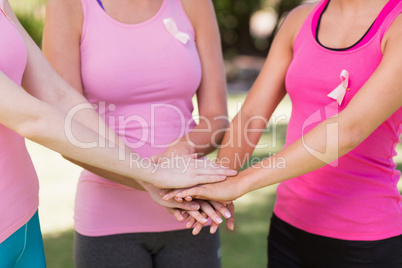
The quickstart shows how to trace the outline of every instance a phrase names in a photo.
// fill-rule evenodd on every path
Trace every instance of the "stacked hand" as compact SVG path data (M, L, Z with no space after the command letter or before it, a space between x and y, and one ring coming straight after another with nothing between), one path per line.
M179 145L170 147L162 154L151 157L151 160L161 166L169 167L168 172L165 170L160 173L165 176L161 176L155 186L150 184L143 184L143 186L149 193L154 202L166 208L175 216L177 220L182 222L187 220L186 228L193 228L193 234L195 235L199 233L204 225L209 223L208 217L211 221L210 233L215 233L219 225L223 222L222 217L226 218L226 225L230 230L234 230L234 206L232 202L220 202L215 199L210 199L204 198L183 200L183 198L172 198L183 189L178 189L170 191L164 188L183 188L199 185L209 185L226 179L226 176L235 176L237 172L223 167L204 159L197 159L195 154L189 154L189 151ZM169 177L169 172L174 176L178 177L175 183L172 187L172 177ZM181 174L177 175L177 169L181 170ZM192 177L191 181L183 177ZM175 166L170 165L175 162Z

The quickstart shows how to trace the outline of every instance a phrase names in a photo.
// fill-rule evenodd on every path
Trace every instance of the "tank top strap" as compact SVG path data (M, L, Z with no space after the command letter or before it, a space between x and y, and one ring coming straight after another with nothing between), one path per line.
M378 31L380 39L382 39L384 35L397 17L402 13L402 0L390 0L388 4L386 4L391 6L390 10L389 10L386 15L385 13L383 18L378 18L382 20L382 23Z
M316 5L307 17L303 23L298 33L297 34L294 44L294 48L300 45L301 45L301 43L314 41L316 28L317 28L317 24L319 19L319 16L329 0L323 0L319 2Z
M190 34L194 37L195 35L195 31L192 24L190 19L187 14L182 3L182 0L162 0L167 2L166 5L166 9L164 10L164 14L161 15L165 17L168 16L173 17L175 21L179 28L185 29L186 32Z
M82 43L85 37L87 30L88 21L88 17L89 7L91 0L81 0L81 2L83 18L82 32L81 37L81 43Z
M323 0L319 3L318 3L311 13L309 17L306 21L309 21L311 26L311 31L314 37L317 31L318 23L320 19L321 14L323 13L326 8L328 4L329 0Z

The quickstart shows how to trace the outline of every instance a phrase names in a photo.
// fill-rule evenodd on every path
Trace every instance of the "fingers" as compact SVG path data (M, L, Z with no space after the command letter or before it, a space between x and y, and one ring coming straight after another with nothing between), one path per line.
M176 203L172 204L175 208L187 211L198 211L201 207L199 203L194 201L195 202L186 202Z
M186 218L183 215L181 210L177 209L168 209L169 212L174 215L177 220L181 222L185 221Z
M196 175L195 178L194 185L201 184L213 183L220 182L225 180L227 176L223 175Z
M191 196L187 196L186 198L185 196L185 200L188 202L192 201L193 200ZM180 198L176 196L175 198Z
M193 228L192 234L195 235L199 234L204 225L205 224L203 224L199 222L194 218L190 216L190 218L186 225L186 228L191 229L189 228Z
M187 223L186 224L186 228L189 229L193 227L197 221L193 217L189 216L189 219Z
M231 217L226 219L226 226L227 226L229 230L234 231L235 212L234 211L235 209L234 204L232 201L231 203L227 205L227 208L230 212L232 216Z
M202 211L205 214L214 222L219 225L220 224L223 222L221 214L214 209L211 205L211 204L205 201L198 200L197 202L199 203Z
M204 215L199 211L186 211L188 214L198 222L200 222L202 224L206 224L208 221L207 217L206 217L204 213Z
M176 196L174 197L175 201L176 201L180 203L181 202L183 202L183 199ZM190 201L191 201L191 200L190 199Z
M189 218L190 217L188 213L184 211L183 210L182 214L185 219L185 220Z
M176 201L181 202L183 201L183 198L177 197L177 199L176 198L177 194L184 190L180 189L174 189L172 190L163 190L161 193L162 199L166 201L171 199L174 198L176 199Z
M194 235L198 235L202 229L204 225L198 222L197 221L193 229L192 234Z
M197 186L195 187L183 190L175 195L176 197L181 198L185 198L189 196L190 196L197 199L208 199L207 196L206 196L209 191L206 188L206 186ZM170 198L170 195L169 196Z
M194 235L198 235L202 229L204 225L204 224L201 223L197 221L193 227L193 229L192 234ZM203 212L201 212L202 216L206 218L207 218L206 214Z
M222 214L226 214L230 223L229 226L233 226L234 223L230 218L232 218L232 210L234 214L234 211L231 206L229 210L226 206L220 202L213 202L213 205L206 201L201 200L197 200L201 207L201 211L186 211L190 216L185 228L193 228L192 235L197 235L201 230L203 226L207 223L207 219L208 217L212 219L212 222L210 228L210 233L213 234L218 230L219 225L223 222L222 218ZM229 228L233 231L233 227Z
M219 211L219 213L225 217L227 219L231 217L232 215L230 211L226 206L224 203L216 201L209 201L209 202L215 210Z
M218 230L219 225L214 222L212 222L210 228L210 233L213 234Z
M204 225L197 221L196 222L193 218L193 221L187 226L191 226L189 228L193 227L193 229L192 234L195 235L199 234ZM210 233L213 234L218 230L220 224L218 224L213 221L212 220L210 227Z

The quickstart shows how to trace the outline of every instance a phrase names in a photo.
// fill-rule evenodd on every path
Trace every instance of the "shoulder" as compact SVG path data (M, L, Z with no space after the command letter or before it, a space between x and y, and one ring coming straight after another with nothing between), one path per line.
M210 22L216 20L215 14L214 7L212 0L180 0L185 11L190 20L194 26L204 23Z
M76 32L81 33L82 29L83 21L83 10L81 0L67 0L69 1L61 0L49 0L47 4L46 11L46 19L45 24L53 24L47 26L53 26L59 28L67 28L71 30Z
M63 0L49 0L47 4L47 8L54 9L62 9L68 11L81 11L82 13L82 7L81 0L71 0L67 1Z
M297 38L296 37L300 30L303 24L307 18L313 10L318 4L320 2L311 2L313 3L308 3L302 4L298 6L289 12L280 27L284 31L289 34L293 41Z
M402 47L402 13L397 17L396 17L389 28L384 35L382 41L381 48L384 54L387 50L387 47L393 47L396 45L400 47L401 45Z
M81 0L71 0L67 1L63 0L49 0L47 4L46 13L47 14L49 13L54 14L58 16L62 16L64 18L69 18L72 20L77 20L82 21L83 17L83 10L81 2Z

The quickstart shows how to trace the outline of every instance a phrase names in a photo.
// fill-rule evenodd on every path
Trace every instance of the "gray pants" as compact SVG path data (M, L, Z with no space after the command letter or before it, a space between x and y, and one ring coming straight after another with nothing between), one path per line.
M154 233L134 233L95 237L84 236L76 232L75 237L75 243L74 256L76 268L189 268L221 268L220 255L220 244L219 231L212 236L209 232L209 227L204 227L198 236L193 236L190 230L183 230Z

